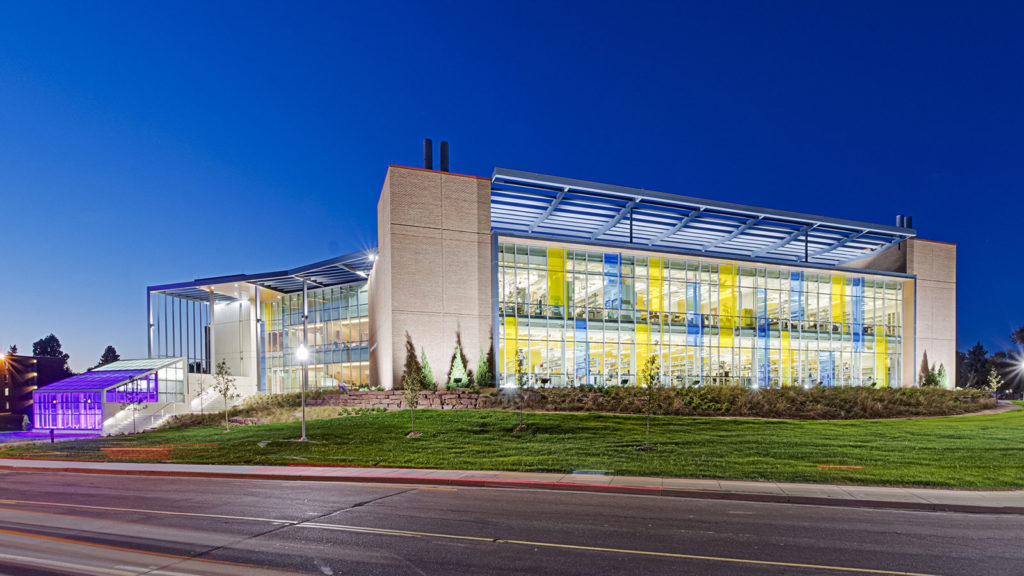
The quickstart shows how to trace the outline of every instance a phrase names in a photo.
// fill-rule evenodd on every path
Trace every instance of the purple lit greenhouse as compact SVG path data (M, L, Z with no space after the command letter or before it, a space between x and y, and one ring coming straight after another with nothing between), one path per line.
M109 433L108 427L122 419L130 406L132 418L151 406L159 407L171 403L183 401L185 380L184 359L129 360L120 361L71 377L33 391L33 423L36 430L50 429L55 430Z

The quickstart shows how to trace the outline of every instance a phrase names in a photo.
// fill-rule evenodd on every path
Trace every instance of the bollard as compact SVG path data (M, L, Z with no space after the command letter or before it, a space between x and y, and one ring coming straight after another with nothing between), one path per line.
M50 439L52 445L55 441L55 431L54 429L50 429Z

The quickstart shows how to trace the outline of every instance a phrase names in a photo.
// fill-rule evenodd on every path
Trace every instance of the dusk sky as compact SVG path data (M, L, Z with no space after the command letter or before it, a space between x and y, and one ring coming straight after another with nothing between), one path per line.
M1017 265L1024 182L1024 7L1022 3L713 2L449 3L237 2L36 2L0 0L0 343L30 354L32 342L52 332L61 339L76 371L92 366L109 343L125 358L146 357L146 286L212 276L289 268L376 245L376 201L388 164L421 165L423 137L451 141L451 171L488 177L497 166L891 225L899 213L911 214L920 237L958 244L958 349L980 340L990 351L1010 347L1008 333L1024 323L1024 268Z

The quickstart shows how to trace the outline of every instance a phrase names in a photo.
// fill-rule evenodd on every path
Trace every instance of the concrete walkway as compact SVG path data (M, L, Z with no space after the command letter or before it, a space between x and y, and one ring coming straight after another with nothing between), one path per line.
M97 462L65 461L7 458L0 460L0 471L54 472L176 477L188 477L292 481L320 481L524 489L540 489L693 498L787 503L850 507L862 507L978 513L1024 514L1024 491L969 491L965 490L736 481L725 480L614 476L585 473L564 474L546 473L312 466L201 465L189 464Z

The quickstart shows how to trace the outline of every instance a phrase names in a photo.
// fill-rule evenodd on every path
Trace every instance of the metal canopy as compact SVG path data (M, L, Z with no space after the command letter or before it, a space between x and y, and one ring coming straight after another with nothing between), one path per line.
M564 238L575 241L626 244L639 248L683 251L721 257L733 257L837 266L876 253L917 234L914 229L866 223L756 207L653 191L597 183L500 168L496 168L492 176L491 195L491 224L494 232Z
M286 294L302 291L304 280L309 282L311 289L350 284L366 280L372 270L377 250L372 250L356 252L292 269L256 274L245 274L199 279L190 282L153 286L148 287L150 292L160 292L184 298L201 301L209 301L211 287L223 284L238 284L245 283ZM215 302L230 302L237 299L214 291Z

